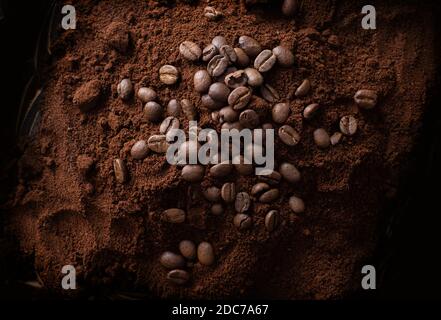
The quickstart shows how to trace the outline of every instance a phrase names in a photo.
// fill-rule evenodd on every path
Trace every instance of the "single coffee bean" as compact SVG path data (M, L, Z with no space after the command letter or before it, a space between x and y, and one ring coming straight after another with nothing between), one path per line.
M214 21L219 19L222 17L222 13L214 8L215 7L208 6L204 8L204 16L209 20Z
M354 99L358 106L365 109L371 109L375 107L376 106L378 97L376 92L372 90L364 89L360 89L362 90L358 90L354 96Z
M162 106L157 103L158 102L150 101L145 104L143 112L147 120L151 122L157 122L161 120L162 116L163 110Z
M197 116L197 112L195 107L193 103L188 99L183 99L182 98L181 103L182 110L186 117L188 121L195 120L196 120Z
M177 68L171 65L165 65L161 67L159 71L160 81L167 85L172 85L176 83L178 81L179 77L179 72Z
M224 209L222 205L218 203L213 205L212 205L211 209L211 213L214 215L220 215L224 213Z
M171 129L179 129L180 124L179 120L175 117L170 116L166 118L165 118L161 124L159 129L161 134L165 134L167 137Z
M171 270L167 275L167 279L172 283L178 285L182 285L188 282L190 278L190 274L187 271L179 269L174 269L176 270Z
M277 210L272 210L268 212L265 217L265 226L267 230L267 231L272 232L279 226L280 222L280 216Z
M182 267L184 267L186 263L184 257L182 256L169 251L165 251L160 257L160 262L162 266L168 269L174 269Z
M260 72L257 70L253 68L246 68L244 71L247 78L247 84L253 87L258 87L262 85L264 80L264 79Z
M335 132L330 138L331 144L334 145L338 144L340 141L342 137L342 133L340 132Z
M235 208L236 212L241 213L243 213L249 210L251 205L251 200L249 194L245 192L239 192L236 197L235 202Z
M131 80L126 78L127 79L123 79L118 85L117 88L117 92L119 96L122 100L127 100L132 97L133 91L133 86Z
M258 70L260 72L267 72L272 69L272 68L276 62L276 57L271 50L266 49L261 52L256 58L254 62L254 68Z
M151 88L145 87L140 87L137 93L138 98L144 103L145 103L156 100L157 96L156 92Z
M157 153L166 153L169 146L169 145L166 140L166 136L164 135L152 135L148 140L147 144L148 144L149 149Z
M294 213L303 213L305 209L305 205L302 199L296 196L291 196L289 199L289 205L291 209Z
M225 105L223 102L212 99L208 94L201 96L201 105L206 108L212 110L216 110L224 106Z
M176 224L185 222L186 214L184 210L176 208L172 208L164 211L162 216L165 221L170 223L174 223Z
M228 99L228 104L235 110L240 110L246 107L250 101L252 96L252 92L251 91L248 87L242 86L235 89L229 94Z
M192 61L196 61L200 59L202 52L200 48L196 43L189 41L185 41L180 44L179 49L180 54L186 59Z
M216 55L218 55L219 51L218 50L213 44L210 44L204 48L202 52L202 59L204 62L208 62L209 61Z
M181 113L181 107L180 102L175 99L171 99L173 100L170 100L167 106L167 115L177 117L179 117Z
M243 68L248 66L250 63L250 59L243 49L239 48L234 48L237 58L236 65Z
M198 260L201 264L208 266L212 265L213 264L215 259L214 252L213 248L211 244L207 242L201 242L198 246L197 250L197 254Z
M251 191L251 195L258 199L263 194L267 191L270 190L270 186L266 183L262 182L259 182L253 186Z
M208 71L204 70L198 70L194 75L194 90L200 93L206 93L212 83L212 81Z
M117 183L122 184L126 182L128 178L128 173L127 168L123 160L121 159L114 159L113 162L113 166L115 177Z
M233 183L226 183L222 186L221 191L221 196L223 200L227 203L231 203L235 201L236 195L236 191L235 184Z
M236 121L239 119L239 115L237 111L235 111L232 107L228 106L219 110L219 121L221 124L225 122L227 122L231 123Z
M320 148L328 148L330 144L330 138L328 133L322 128L318 128L320 129L316 129L313 133L313 136L315 144Z
M149 150L147 143L145 140L139 140L132 146L131 151L130 150L131 155L134 159L141 160L147 157Z
M253 110L249 109L242 112L241 113L239 117L239 121L242 126L242 127L250 129L256 128L260 123L259 117L257 113Z
M343 134L348 135L350 136L355 134L357 130L358 125L357 124L357 120L352 116L346 116L342 117L339 124L340 128L340 130Z
M279 104L275 104L272 110L272 117L274 122L278 124L282 124L286 122L291 112L290 107L288 103L277 103Z
M250 175L252 174L254 170L251 161L248 163L246 163L244 157L241 155L237 155L233 160L233 164L237 172L241 175Z
M302 97L308 94L309 91L311 86L310 82L308 79L304 79L302 83L297 89L295 92L295 96L298 97Z
M303 117L306 119L311 119L318 111L320 107L319 104L315 103L311 104L309 104L303 111Z
M224 130L230 130L235 129L239 131L240 132L243 128L239 121L235 122L233 122L231 123L227 122L223 123L221 129Z
M283 126L279 128L278 133L279 137L283 143L284 143L289 146L294 146L298 144L300 140L300 136L296 130L290 126L288 125L283 125Z
M279 195L279 190L274 188L275 189L271 189L265 192L259 197L259 201L263 203L271 203L278 199Z
M281 180L282 177L280 173L276 171L272 170L264 170L260 173L262 174L258 176L258 179L270 185L274 185L278 184Z
M267 84L263 84L260 88L260 92L262 97L266 100L271 103L273 103L280 99L280 97L277 91L271 86Z
M216 77L220 76L224 73L228 66L228 59L224 57L221 55L215 55L209 62L207 66L207 70L210 75L214 77Z
M203 190L203 194L206 199L211 202L219 202L221 199L221 190L218 188L214 186L210 187L206 188L208 189Z
M248 79L246 75L244 70L238 70L232 73L231 73L226 76L224 81L226 85L230 88L234 89L241 86L245 86L247 83Z
M218 82L212 84L209 88L208 95L214 100L221 102L226 102L230 93L230 90L224 83Z
M239 39L239 47L244 50L247 55L251 58L254 58L259 55L262 50L262 48L259 42L258 42L254 39L248 36L241 36Z
M285 162L280 165L279 170L280 173L284 179L291 183L295 183L299 182L301 178L301 174L299 170L292 164Z
M212 40L212 44L219 50L222 46L227 44L227 40L222 36L215 36Z
M210 168L210 173L213 177L217 178L221 178L226 176L230 174L232 172L233 166L230 162L229 164L228 161L227 161L217 164Z
M252 217L246 214L240 213L234 216L233 221L234 226L241 231L244 230L251 228L252 224Z
M223 45L221 48L220 46L219 53L222 55L226 58L227 58L230 63L235 63L237 60L237 56L235 51L231 46L227 45Z
M275 56L276 56L277 62L280 66L285 67L289 67L293 65L295 59L293 53L287 48L283 46L276 46L272 51Z
M283 0L282 7L282 12L285 16L290 17L294 16L297 12L298 8L298 0Z
M181 175L183 179L189 182L198 182L202 180L205 174L205 169L203 166L199 165L185 165L182 170Z
M187 259L192 260L194 260L196 257L196 248L195 243L189 240L182 240L179 244L179 248L181 255Z

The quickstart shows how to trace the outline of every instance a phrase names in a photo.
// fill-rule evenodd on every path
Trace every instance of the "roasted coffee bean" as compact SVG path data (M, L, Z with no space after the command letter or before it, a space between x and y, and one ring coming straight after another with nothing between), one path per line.
M298 0L283 0L282 8L282 12L285 16L290 17L294 16L297 12L298 8Z
M195 107L193 103L188 99L183 99L182 98L181 103L182 110L186 117L188 121L195 120L196 120L197 116L197 112Z
M275 56L276 56L277 62L280 66L285 67L289 67L293 65L295 59L293 53L287 48L283 46L276 46L272 51Z
M237 56L235 51L231 46L227 45L223 45L221 48L220 46L219 53L222 55L226 58L227 58L230 63L235 63L237 60Z
M239 117L239 121L243 128L252 129L257 127L260 123L259 117L257 113L253 110L249 109L242 112L241 113Z
M232 172L233 166L232 164L227 161L217 164L210 168L210 173L213 177L217 178L221 178L226 176L230 174Z
M171 85L175 84L178 81L179 77L179 72L177 68L171 65L165 65L161 67L159 71L160 81L164 83L164 84Z
M216 55L218 55L219 51L218 50L213 44L210 44L204 48L202 52L202 59L204 62L208 62L209 61Z
M213 205L212 205L211 209L211 213L214 215L220 215L224 213L224 209L222 205L218 203Z
M279 137L283 143L284 143L289 146L294 146L298 144L300 140L300 136L298 132L295 129L288 125L283 125L283 126L279 128L278 133Z
M180 44L179 49L181 55L186 59L192 61L196 61L200 59L202 53L201 49L196 43L189 41L185 41Z
M247 215L248 214L238 213L240 214L236 214L233 219L233 223L240 231L249 229L252 225L252 220L251 216Z
M229 66L221 76L215 78L217 82L220 82L225 83L225 78L232 73L233 73L239 70L235 67L233 66Z
M244 71L247 78L247 84L253 87L258 87L262 85L264 80L264 79L260 72L257 70L253 68L246 68Z
M302 83L297 89L295 92L295 96L298 97L302 97L308 94L309 91L311 86L309 79L304 79Z
M223 102L212 99L208 94L201 96L201 105L206 108L212 110L216 110L224 106L225 105Z
M367 109L371 109L375 107L376 106L378 97L376 92L372 90L364 89L360 89L362 90L358 90L354 96L354 100L357 104L359 106L362 108Z
M221 199L221 190L218 188L214 186L210 187L206 188L208 189L203 190L203 194L206 199L211 202L219 202Z
M242 86L235 89L229 94L228 99L228 103L232 108L236 110L240 110L246 107L250 101L252 96L252 94L251 90L247 87Z
M169 251L167 251L162 254L160 258L160 262L162 266L168 269L174 269L184 267L186 263L184 257L182 256Z
M268 212L265 217L265 228L268 230L266 231L273 232L279 226L280 222L280 216L277 210L272 210Z
M215 55L209 62L207 66L207 70L210 75L214 77L216 77L220 76L224 73L228 66L228 59L224 57L221 55Z
M284 179L291 183L295 183L299 182L301 178L301 174L297 168L292 164L285 162L280 165L279 170L280 173Z
M133 86L131 80L126 78L127 79L123 79L118 85L117 88L117 92L119 96L122 100L127 100L132 97L133 91Z
M201 264L208 266L212 265L213 264L215 259L214 252L213 248L211 244L207 242L201 242L198 246L197 250L197 254L198 260Z
M280 99L280 97L277 91L271 86L267 84L263 84L260 88L260 92L262 97L266 100L271 103L273 103Z
M212 44L219 50L222 46L227 44L227 40L222 36L215 36L212 40Z
M175 117L174 117L171 116L164 119L160 126L160 133L165 134L167 137L170 130L175 129L179 129L180 124L179 120Z
M247 83L248 79L244 71L245 70L238 70L232 73L231 73L226 76L224 81L226 85L230 88L234 89L241 86L245 86Z
M286 122L291 112L290 107L288 103L277 103L279 104L275 104L272 110L272 118L274 122L278 124L282 124Z
M221 191L221 196L224 201L228 203L231 203L235 201L236 195L236 191L235 184L233 183L226 183L222 186Z
M237 121L239 118L239 113L235 111L232 107L228 106L219 110L219 121L221 124L225 122L227 122L231 123Z
M230 93L230 90L224 83L218 82L212 84L209 88L208 95L214 100L221 102L226 102Z
M262 182L259 182L253 186L251 191L251 195L258 199L262 194L269 190L270 190L270 186L266 183Z
M294 213L300 213L304 212L305 208L305 205L302 199L296 196L291 196L289 199L289 205L291 209Z
M241 213L243 213L249 210L251 205L251 200L249 194L245 192L240 192L236 195L235 204L235 208L236 212Z
M357 130L358 125L357 124L357 120L352 116L346 116L342 117L339 124L340 128L340 130L343 134L348 135L350 136L355 134Z
M328 133L322 128L318 128L320 129L316 129L313 133L313 136L315 144L320 148L328 148L330 144L330 138Z
M140 87L137 93L138 98L144 103L145 103L156 100L157 96L156 92L151 88L145 87Z
M223 123L221 129L224 130L230 130L235 129L239 131L240 132L243 128L239 121L230 123L227 122Z
M150 101L145 104L143 112L147 120L151 122L157 122L161 120L163 112L163 110L162 106L157 103L158 102Z
M148 140L148 145L149 149L157 153L166 153L169 146L168 142L167 144L166 136L164 135L152 135Z
M196 257L196 248L195 243L189 240L182 240L179 244L179 248L181 255L187 259L192 260L194 260Z
M176 224L185 222L186 214L184 210L176 208L170 208L172 209L168 209L163 212L163 219L168 222L171 223L176 223Z
M206 93L212 83L212 81L208 71L204 70L198 70L194 75L194 90L200 93Z
M209 115L211 115L211 119L215 124L220 123L220 112L218 111L214 111Z
M127 168L123 160L121 159L114 159L113 162L113 166L115 177L117 183L122 184L126 182L128 178L128 173Z
M253 167L250 160L250 163L245 163L244 157L241 155L237 155L233 160L233 164L237 172L241 175L250 175L254 172Z
M204 8L204 16L209 20L214 21L219 19L222 17L222 13L214 8L215 7L208 6Z
M258 176L258 179L270 185L275 185L279 183L282 177L280 173L276 171L272 170L264 170L260 173L262 174Z
M176 270L171 270L167 275L167 279L171 282L177 285L182 285L188 282L190 278L190 274L187 271L179 269L174 269Z
M173 100L170 100L167 106L167 115L177 117L179 117L181 113L181 106L179 102L175 99L171 99Z
M342 137L342 133L340 132L335 132L330 138L331 144L334 145L338 144L340 141Z
M237 58L236 65L243 68L248 66L250 63L250 59L243 49L239 48L234 48Z
M239 39L239 47L244 50L247 55L251 58L254 58L259 55L262 50L262 48L259 42L258 42L254 39L248 36L241 36Z
M147 157L149 150L147 143L145 140L139 140L132 146L131 151L130 150L131 155L134 159L141 160Z
M272 68L276 62L276 57L271 50L266 49L261 52L256 58L254 62L254 68L258 70L260 72L267 72L272 69Z
M182 170L181 175L183 179L189 182L197 182L201 181L204 177L205 173L205 169L203 166L199 165L185 165Z
M279 190L275 188L273 189L271 189L265 192L259 197L259 201L263 203L271 203L278 199L279 195Z
M303 117L306 119L311 119L318 111L320 107L319 104L315 103L308 105L303 111Z

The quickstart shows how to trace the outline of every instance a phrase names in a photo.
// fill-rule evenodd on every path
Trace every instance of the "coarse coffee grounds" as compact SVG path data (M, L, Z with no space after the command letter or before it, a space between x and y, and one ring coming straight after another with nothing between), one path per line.
M375 31L362 30L360 26L362 4L356 2L304 1L294 20L283 17L276 2L246 6L244 2L211 1L210 5L223 13L215 22L204 18L205 2L128 2L115 1L97 3L83 0L75 4L78 14L77 30L63 33L53 48L53 56L44 72L46 81L41 102L42 117L40 129L24 146L24 152L19 164L19 183L10 205L9 231L18 237L23 254L35 256L35 269L47 287L60 291L61 267L68 264L76 265L80 284L85 289L96 286L150 290L152 296L197 298L252 297L288 298L337 298L358 288L361 266L375 248L382 204L396 183L417 135L437 60L433 50L432 15L415 16L416 9L428 11L423 5L404 5L391 1L376 5L381 27ZM204 188L235 181L242 191L250 192L259 179L234 175L223 181L209 177L200 185L188 184L180 178L180 169L167 164L163 156L151 153L142 161L131 159L130 151L134 143L159 132L158 124L145 122L142 103L134 97L125 101L118 98L117 85L125 78L131 79L136 91L140 86L153 87L158 95L157 101L165 107L170 99L189 99L197 108L202 128L214 126L210 113L201 107L199 94L193 90L193 74L206 65L185 60L178 52L182 41L193 41L203 48L217 35L223 35L231 46L236 46L241 35L251 35L267 50L282 45L294 51L295 67L277 69L265 76L266 82L280 94L280 100L290 103L291 112L286 122L301 134L301 141L292 149L276 139L277 163L287 162L295 164L302 174L301 182L293 186L283 184L276 204L254 206L252 228L239 232L233 225L234 210L229 207L219 217L209 214L211 205L202 196ZM164 251L177 252L181 240L212 244L216 259L213 265L192 265L190 282L183 286L170 285L159 259ZM344 135L336 146L322 150L314 144L314 131L323 127L330 135L340 130L340 119L348 114L357 118L357 132L352 136ZM378 104L371 110L357 109L352 97L360 89L371 89L378 93ZM162 211L175 207L186 208L187 224L165 224L161 218ZM272 104L253 96L250 106L261 116L261 123L272 123ZM159 81L159 69L168 63L180 70L180 80L171 87ZM127 184L116 184L112 160L120 157L127 165L129 177ZM281 213L282 224L271 234L265 230L265 216L273 208ZM75 102L75 92L87 83L84 98L99 87L99 95L93 94L82 111ZM293 215L288 199L294 194L304 200L307 210ZM317 102L321 108L312 119L302 119L303 108ZM309 94L297 96L297 89L307 77L310 81ZM181 114L180 122L186 128L188 121ZM97 105L89 109L90 100Z

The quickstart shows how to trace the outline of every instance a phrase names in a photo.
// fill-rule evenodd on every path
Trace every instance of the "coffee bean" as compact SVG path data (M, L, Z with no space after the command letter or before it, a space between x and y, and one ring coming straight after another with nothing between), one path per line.
M222 13L214 8L215 7L208 6L204 8L204 16L209 20L214 21L219 19L222 17Z
M198 245L197 252L197 256L200 263L204 265L209 266L213 264L215 259L214 252L213 248L211 244L207 242L202 242Z
M297 168L292 164L285 162L280 165L279 170L281 174L284 179L291 183L295 183L299 182L301 178L301 174Z
M290 126L288 125L283 125L283 126L279 128L278 133L279 137L283 143L284 143L289 146L294 146L298 144L300 140L300 136L296 130Z
M181 103L182 110L186 117L188 121L195 120L196 120L197 116L197 112L195 107L193 103L188 99L183 99L182 98Z
M250 163L245 163L244 157L241 155L237 155L233 160L233 164L237 172L241 175L251 175L253 172L253 165Z
M275 185L279 183L282 177L280 173L276 171L272 170L263 170L259 176L258 175L258 179L270 185Z
M179 248L181 255L187 259L192 260L194 260L196 257L196 248L195 243L189 240L182 240L179 244Z
M342 117L339 124L340 128L340 130L343 134L348 135L350 136L355 134L357 130L358 125L357 124L357 120L352 116L346 116Z
M143 112L147 120L151 122L156 122L160 121L162 117L163 109L157 102L151 101L145 104Z
M171 282L178 285L182 285L188 282L190 278L190 274L186 271L185 270L175 269L176 270L171 270L167 275L167 279Z
M285 16L290 17L294 16L297 12L298 8L298 0L283 0L282 8L282 12Z
M262 85L264 80L263 77L259 71L253 68L246 68L244 71L247 78L247 84L253 87L258 87Z
M211 209L211 213L214 215L220 215L224 213L224 210L222 205L218 203L219 204L216 204L212 205Z
M165 134L167 136L171 129L179 129L180 124L179 120L175 117L170 116L166 118L165 118L161 124L159 129L161 134Z
M331 144L334 145L338 144L340 141L342 137L342 133L340 132L335 132L330 138Z
M212 44L219 50L222 46L227 44L227 40L222 36L217 36L212 39Z
M216 77L220 76L224 73L228 66L228 59L221 55L215 55L209 62L207 66L207 70L210 75L214 77Z
M243 49L239 48L234 48L237 58L236 65L243 68L248 66L250 63L250 59Z
M117 183L122 184L126 182L128 178L128 173L127 168L123 160L121 159L114 159L113 162L113 166L115 177Z
M186 263L184 257L182 256L169 251L165 251L160 257L160 262L162 266L168 269L174 269L182 267L184 267Z
M278 64L283 67L289 67L293 65L295 59L293 53L287 48L283 46L276 46L272 51L273 53L276 57Z
M145 103L156 100L157 96L156 92L151 88L145 87L140 87L137 93L138 98L144 103Z
M213 57L219 53L218 48L217 48L212 44L210 44L204 48L202 52L202 60L205 62L210 61Z
M223 45L221 48L220 46L219 53L222 55L226 58L227 58L230 63L235 63L237 60L237 56L235 51L231 46L227 45Z
M214 186L210 187L206 188L208 189L203 190L203 194L206 199L211 202L219 202L221 199L221 190L218 188Z
M229 122L230 123L234 122L238 120L239 116L238 112L235 111L232 107L228 106L219 110L219 121L221 124L225 122Z
M236 195L236 191L235 184L233 183L226 183L222 186L221 191L221 196L223 200L227 203L231 203L235 201Z
M211 115L211 120L216 124L220 123L220 116L219 111L213 111L212 113L211 111L210 117Z
M278 199L279 195L279 190L274 188L275 189L271 189L265 192L259 197L259 201L263 203L271 203Z
M164 220L165 221L171 223L177 224L185 222L186 214L184 210L176 208L172 208L164 211L162 216Z
M303 111L303 117L306 119L311 119L318 111L320 107L319 104L315 103L308 105Z
M300 213L304 212L305 208L305 205L302 199L296 196L291 196L289 199L289 205L291 209L294 213Z
M258 70L260 72L267 72L272 69L276 61L276 57L271 50L266 49L261 52L256 58L254 62L254 68Z
M175 99L171 99L173 100L170 100L167 106L167 115L177 117L179 117L181 113L181 106L179 102Z
M259 182L253 186L251 191L251 195L258 199L263 194L267 191L270 190L270 186L266 183L262 182Z
M203 166L199 165L185 165L182 170L181 175L183 179L189 182L198 182L202 180L204 176L205 172L205 168Z
M221 129L224 130L230 130L235 129L239 131L240 132L243 128L239 121L235 122L233 122L231 123L227 122L223 123Z
M147 157L149 150L148 146L145 140L139 140L132 146L131 151L130 150L131 155L134 159L141 160Z
M251 200L249 194L245 192L239 192L236 197L235 202L235 208L236 212L241 213L243 213L249 210L251 205Z
M118 85L117 88L117 92L119 96L122 100L127 100L132 97L133 91L133 86L131 80L126 78L127 79L123 79Z
M208 90L212 82L211 78L207 70L198 70L194 75L194 90L200 93L206 93Z
M260 92L262 97L266 100L271 103L273 103L280 99L280 97L277 91L271 86L267 84L263 84L260 88Z
M210 168L210 173L213 177L217 178L221 178L226 176L230 174L232 172L233 166L230 162L229 164L228 161L227 161L217 164Z
M242 86L235 89L229 94L228 99L228 103L232 108L236 110L240 110L246 107L250 101L251 99L252 93L250 89L246 87Z
M262 50L261 45L254 39L248 36L241 36L239 39L239 47L244 50L247 55L251 58L254 58L259 55Z
M186 59L192 61L196 61L200 59L202 52L200 48L196 43L189 41L185 41L180 44L179 49L180 54Z
M320 129L316 129L313 133L313 136L315 144L320 148L328 148L330 144L330 138L328 133L322 128L318 128Z
M265 226L267 230L267 231L272 232L279 226L280 222L280 216L277 210L272 210L268 212L265 217Z
M167 85L172 85L176 83L178 81L179 77L179 72L177 68L171 65L165 65L161 67L159 71L160 81Z
M230 93L230 90L224 83L218 82L212 84L209 88L208 95L214 100L221 102L226 102Z
M286 122L291 112L290 107L288 103L277 103L279 104L275 104L272 110L272 117L274 122L278 124L282 124Z
M206 108L212 110L216 110L224 106L224 103L221 103L223 102L212 99L208 94L201 96L201 105Z
M376 106L378 97L376 92L372 90L364 89L360 89L362 90L358 90L354 96L354 99L358 106L365 109L371 109L375 107Z
M252 225L252 220L251 216L247 215L248 214L238 213L240 214L236 214L233 219L233 223L240 231L249 229Z
M304 79L302 83L297 89L295 92L295 96L298 97L302 97L308 94L309 91L311 86L310 82L308 79Z
M239 117L239 121L242 126L242 127L250 129L256 128L260 123L259 117L257 113L253 110L249 109L242 112L241 113Z
M226 85L230 88L234 89L241 86L245 86L247 83L248 79L244 71L245 70L238 70L232 73L231 73L226 76L224 81Z
M166 136L164 135L152 135L148 140L148 148L157 153L166 153L169 146L169 145L166 140Z

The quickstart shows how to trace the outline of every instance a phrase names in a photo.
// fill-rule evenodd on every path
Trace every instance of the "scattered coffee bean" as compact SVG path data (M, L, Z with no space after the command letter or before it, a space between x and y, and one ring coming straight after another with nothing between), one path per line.
M219 121L221 124L225 122L227 122L231 123L236 121L239 119L239 115L232 107L228 106L219 110Z
M348 115L350 116L346 116L342 117L339 124L340 130L343 134L348 135L350 136L355 134L357 130L358 125L356 120L355 117Z
M253 87L258 87L262 85L264 80L264 79L260 72L257 70L253 68L246 68L244 71L247 78L247 84Z
M173 129L179 129L180 123L178 119L178 118L170 116L166 118L165 118L161 124L159 129L161 134L165 134L167 136L168 133Z
M113 162L113 167L116 181L118 182L116 183L122 184L126 182L128 177L128 173L127 168L123 160L121 159L114 159Z
M263 194L267 191L270 190L270 186L266 183L262 182L259 182L253 186L251 191L251 195L258 199Z
M182 285L188 282L190 278L190 274L187 271L179 269L174 269L176 270L171 270L167 275L167 279L171 282L178 285Z
M290 17L294 16L297 12L298 8L298 0L283 0L282 8L282 12L285 16Z
M279 195L279 190L275 188L273 189L271 189L265 192L259 197L259 201L263 203L271 203L278 199Z
M165 251L160 257L160 262L162 266L168 269L174 269L184 267L186 263L184 257L182 256L169 251Z
M198 245L197 252L197 256L200 263L204 265L209 266L213 264L215 259L214 252L213 248L211 244L207 242L202 242Z
M245 86L247 83L248 79L246 75L244 70L238 70L232 73L231 73L226 76L224 81L226 85L230 88L234 89L241 86Z
M156 92L151 88L146 87L142 87L140 88L139 89L137 95L140 100L144 103L145 103L156 100L157 96Z
M301 178L301 174L299 170L292 164L285 162L280 165L279 170L281 174L284 179L291 183L295 183L299 182Z
M219 19L222 17L222 13L214 8L215 7L208 6L204 8L204 16L209 20L214 21Z
M126 78L127 79L123 79L118 85L117 88L117 92L119 96L122 100L127 100L132 97L133 91L133 86L131 80Z
M141 160L147 157L149 150L148 146L145 140L139 140L132 146L131 151L130 150L131 155L134 159Z
M340 132L335 132L330 138L331 144L334 145L338 144L340 141L342 137L342 133Z
M328 148L330 144L330 138L328 133L322 128L318 128L320 129L316 129L313 133L313 136L315 144L320 148Z
M164 211L162 216L165 221L167 222L176 224L185 222L186 214L184 210L176 208L172 208Z
M244 157L241 155L237 155L233 160L233 164L237 172L241 175L251 175L254 171L253 166L250 161L250 163L245 163Z
M166 153L169 146L169 145L166 140L166 136L164 135L152 135L148 140L147 144L148 144L149 149L157 153Z
M311 104L309 104L303 111L303 117L306 119L311 119L318 111L320 107L319 104L315 103Z
M253 110L249 109L242 112L241 113L239 117L239 121L243 128L253 129L259 126L260 122L258 114Z
M273 87L268 84L263 84L260 88L260 92L262 97L266 100L271 103L273 103L280 99L280 97L277 91Z
M228 103L232 108L236 110L240 110L246 107L250 101L252 96L252 92L251 91L248 87L243 86L235 89L229 94L228 99Z
M282 124L286 122L291 112L290 107L288 103L278 103L276 104L275 104L272 110L272 117L274 122L278 124Z
M248 66L250 63L250 59L243 49L239 48L234 48L237 58L236 65L243 68Z
M273 53L276 57L278 64L283 67L289 67L293 65L295 59L293 53L287 48L283 46L276 46L272 51Z
M221 191L221 196L223 200L227 203L231 203L235 201L236 195L236 191L235 184L233 183L226 183L222 186Z
M260 173L262 174L258 176L258 179L270 185L274 185L278 184L281 180L282 177L280 173L276 171L272 170L262 170L264 171Z
M208 189L203 190L203 194L206 199L211 202L219 202L221 199L221 190L218 188L214 186L210 187L206 188Z
M224 103L221 103L223 102L212 99L208 94L201 96L201 105L206 108L212 110L216 110L224 106Z
M196 248L195 243L189 240L182 240L179 244L179 248L181 255L187 259L192 260L194 260L196 257Z
M181 103L182 110L186 117L188 121L195 120L196 120L197 116L197 112L195 107L193 103L188 99L183 99L182 98Z
M302 97L308 94L309 91L311 86L309 79L304 79L302 83L297 89L295 92L295 96L298 97Z
M378 97L376 92L372 90L364 89L360 89L362 90L358 90L354 96L354 99L358 106L365 109L371 109L375 107L376 106Z
M233 223L240 231L249 229L252 225L252 220L251 216L247 215L248 214L238 213L240 214L236 214L233 219Z
M219 50L222 46L227 44L227 40L222 36L215 36L212 40L212 44Z
M289 200L289 205L291 209L294 213L300 213L304 212L305 208L305 205L302 199L296 196L291 196Z
M180 44L179 49L181 55L186 59L192 61L196 61L200 59L202 52L200 48L196 43L189 41L185 41Z
M265 226L267 230L267 231L272 232L279 226L280 222L280 216L277 210L272 210L268 212L265 217Z
M222 75L218 77L216 77L216 81L219 82L225 83L225 78L232 73L233 73L239 70L235 67L233 66L229 66Z
M167 106L167 115L177 117L179 117L181 113L181 106L179 102L175 99L171 99L173 100L170 100Z
M278 133L279 137L283 143L284 143L289 146L294 146L298 144L300 140L300 136L298 132L295 129L288 125L283 125L283 126L279 128Z
M205 63L206 62L210 61L213 57L219 53L218 48L217 48L212 44L210 44L204 48L202 52L202 59Z
M159 71L160 81L167 85L172 85L176 83L178 81L179 77L179 72L177 68L171 65L165 65L161 67Z
M213 177L217 178L221 178L226 176L230 174L232 172L233 166L232 164L227 161L217 164L210 168L210 173Z
M212 205L211 209L211 213L214 215L220 215L224 213L224 210L222 205L218 203L213 205Z
M254 39L248 36L241 36L239 39L239 47L244 50L247 55L251 58L254 58L259 55L262 50L262 48L260 44Z
M256 58L254 62L254 68L258 70L260 72L267 72L272 69L276 61L276 57L271 50L266 49L261 52Z
M144 114L147 120L151 122L156 122L160 121L162 117L163 109L157 102L152 101L145 103L144 110Z
M243 213L249 210L251 205L251 200L249 194L245 192L240 192L236 195L235 204L235 208L236 212L241 213Z
M202 180L205 174L205 169L203 166L199 165L185 165L182 170L181 175L183 179L189 182L198 182Z
M207 70L198 70L194 75L194 90L200 93L206 93L208 90L212 82L211 78Z
M221 48L220 46L219 53L222 55L226 58L227 58L230 63L235 63L237 60L237 56L235 51L231 46L227 45L223 45Z
M214 100L221 102L226 102L228 99L229 94L230 96L230 90L225 84L220 82L217 82L212 84L209 88L208 95Z

